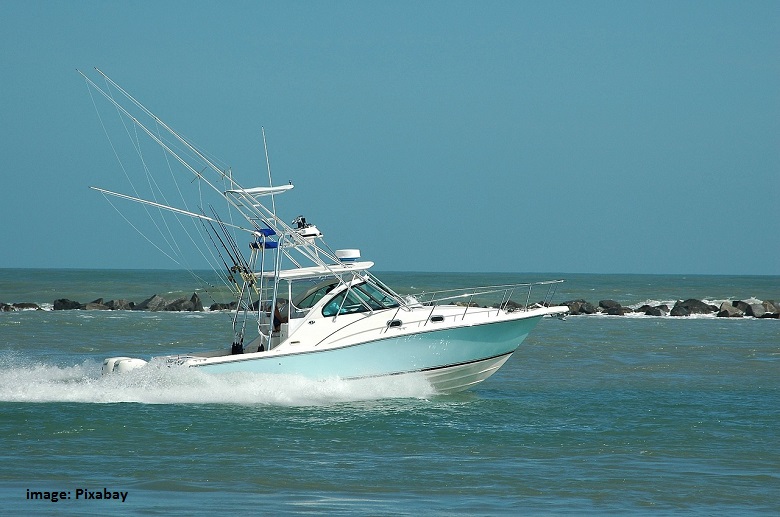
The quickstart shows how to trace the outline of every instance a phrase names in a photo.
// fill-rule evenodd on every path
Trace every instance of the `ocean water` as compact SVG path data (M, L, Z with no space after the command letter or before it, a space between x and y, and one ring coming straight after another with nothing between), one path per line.
M313 381L295 377L231 375L211 376L194 371L139 371L120 377L100 378L102 358L114 355L141 356L197 349L231 341L229 313L163 313L43 310L0 313L0 514L143 515L185 515L236 512L259 514L459 515L576 514L780 514L780 320L652 317L584 316L543 320L499 373L467 392L439 396L423 383ZM780 277L702 276L387 273L379 277L401 292L564 278L553 299L616 300L627 306L697 297L714 303L726 299L780 299ZM201 289L200 282L185 272L151 271L9 270L0 270L0 302L35 302L49 309L55 299L124 298L139 302L155 293L172 298ZM28 492L65 492L64 501L29 499ZM218 288L199 292L204 301L229 301ZM106 493L126 499L101 499Z

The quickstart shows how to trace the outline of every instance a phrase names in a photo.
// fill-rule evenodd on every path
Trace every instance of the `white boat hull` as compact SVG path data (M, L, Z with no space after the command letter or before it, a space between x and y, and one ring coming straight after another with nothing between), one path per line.
M499 370L507 360L511 357L512 353L498 357L490 358L467 364L456 365L424 372L427 380L436 391L442 393L452 393L465 390L485 380Z
M545 309L511 318L488 320L484 323L437 329L431 325L431 330L421 332L417 330L405 334L388 336L351 345L294 352L263 352L212 358L186 358L180 363L212 373L245 372L300 375L316 379L338 378L351 379L422 374L438 392L447 393L464 390L488 378L505 363L549 309Z
M298 375L317 380L336 378L347 380L384 377L423 376L438 393L451 393L468 389L493 375L511 356L543 316L562 314L566 307L542 308L511 313L493 310L475 310L466 318L447 316L451 324L414 321L403 327L376 326L375 321L386 319L386 314L376 314L371 317L363 317L335 332L328 343L310 344L290 341L270 351L236 354L166 356L155 359L169 366L193 367L214 374L242 372L266 374ZM147 365L144 360L122 357L106 359L103 373L122 373Z

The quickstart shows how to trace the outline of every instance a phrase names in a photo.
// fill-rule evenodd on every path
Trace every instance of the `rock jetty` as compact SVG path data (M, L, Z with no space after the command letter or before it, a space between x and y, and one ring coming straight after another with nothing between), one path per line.
M631 313L639 313L649 316L663 316L682 317L694 315L715 315L719 317L747 317L780 319L780 303L770 300L753 303L739 300L722 302L720 306L709 304L701 300L690 298L683 300L678 300L671 308L666 304L652 305L643 305L634 309L624 306L613 300L602 300L596 305L582 299L565 301L560 304L569 307L571 315L589 315L596 314L623 315Z
M38 304L32 303L12 303L12 304L0 302L0 312L9 312L25 310L43 310Z
M156 311L201 312L205 310L200 298L196 292L189 298L179 298L172 300L168 300L156 294L139 303L123 299L105 301L102 297L87 303L83 303L65 298L54 300L53 305L53 310L127 310ZM38 304L28 303L16 303L10 304L0 302L0 312L8 312L22 310L44 310ZM229 308L235 308L235 302L231 304L213 304L209 310L221 310Z
M698 299L689 298L684 300L679 300L670 308L667 304L643 305L637 308L632 308L610 299L601 300L595 304L583 299L565 301L559 304L568 306L571 315L590 315L601 314L621 316L628 314L643 314L649 316L661 316L682 317L694 315L715 315L719 317L747 317L780 319L780 303L772 300L762 301L745 301L739 300L722 302L719 306L710 304ZM64 298L53 301L53 310L124 310L147 311L201 312L206 310L198 294L194 292L191 297L168 300L157 294L153 295L139 303L122 299L105 301L101 298L85 303ZM0 302L0 312L8 312L26 310L45 310L36 303L6 303ZM214 303L207 309L211 311L220 311L233 310L237 307L234 301L229 303ZM521 305L509 301L503 306L511 310L523 309ZM257 310L257 302L252 308Z

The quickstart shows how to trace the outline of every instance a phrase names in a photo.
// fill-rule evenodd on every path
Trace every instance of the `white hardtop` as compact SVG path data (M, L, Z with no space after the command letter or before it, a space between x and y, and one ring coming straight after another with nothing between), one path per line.
M295 269L281 270L278 273L273 271L267 271L255 273L256 276L268 279L275 277L279 279L290 280L294 280L314 278L326 276L333 276L341 274L367 270L375 264L370 261L357 262L298 268Z
M235 189L227 190L226 193L237 194L246 194L254 197L278 194L288 191L294 187L291 183L287 185L264 187L256 187L244 189Z

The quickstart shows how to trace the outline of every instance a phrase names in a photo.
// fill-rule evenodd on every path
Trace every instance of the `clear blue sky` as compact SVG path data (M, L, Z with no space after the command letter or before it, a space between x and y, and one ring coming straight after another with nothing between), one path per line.
M117 169L79 70L99 67L173 126L227 163L245 185L264 184L265 164L260 131L265 126L275 179L297 186L278 200L280 212L315 221L333 247L359 247L378 270L750 274L780 274L780 1L457 2L314 2L66 1L6 0L0 3L0 152L3 168L0 190L0 267L167 268L176 266L137 235L98 194L87 188Z

